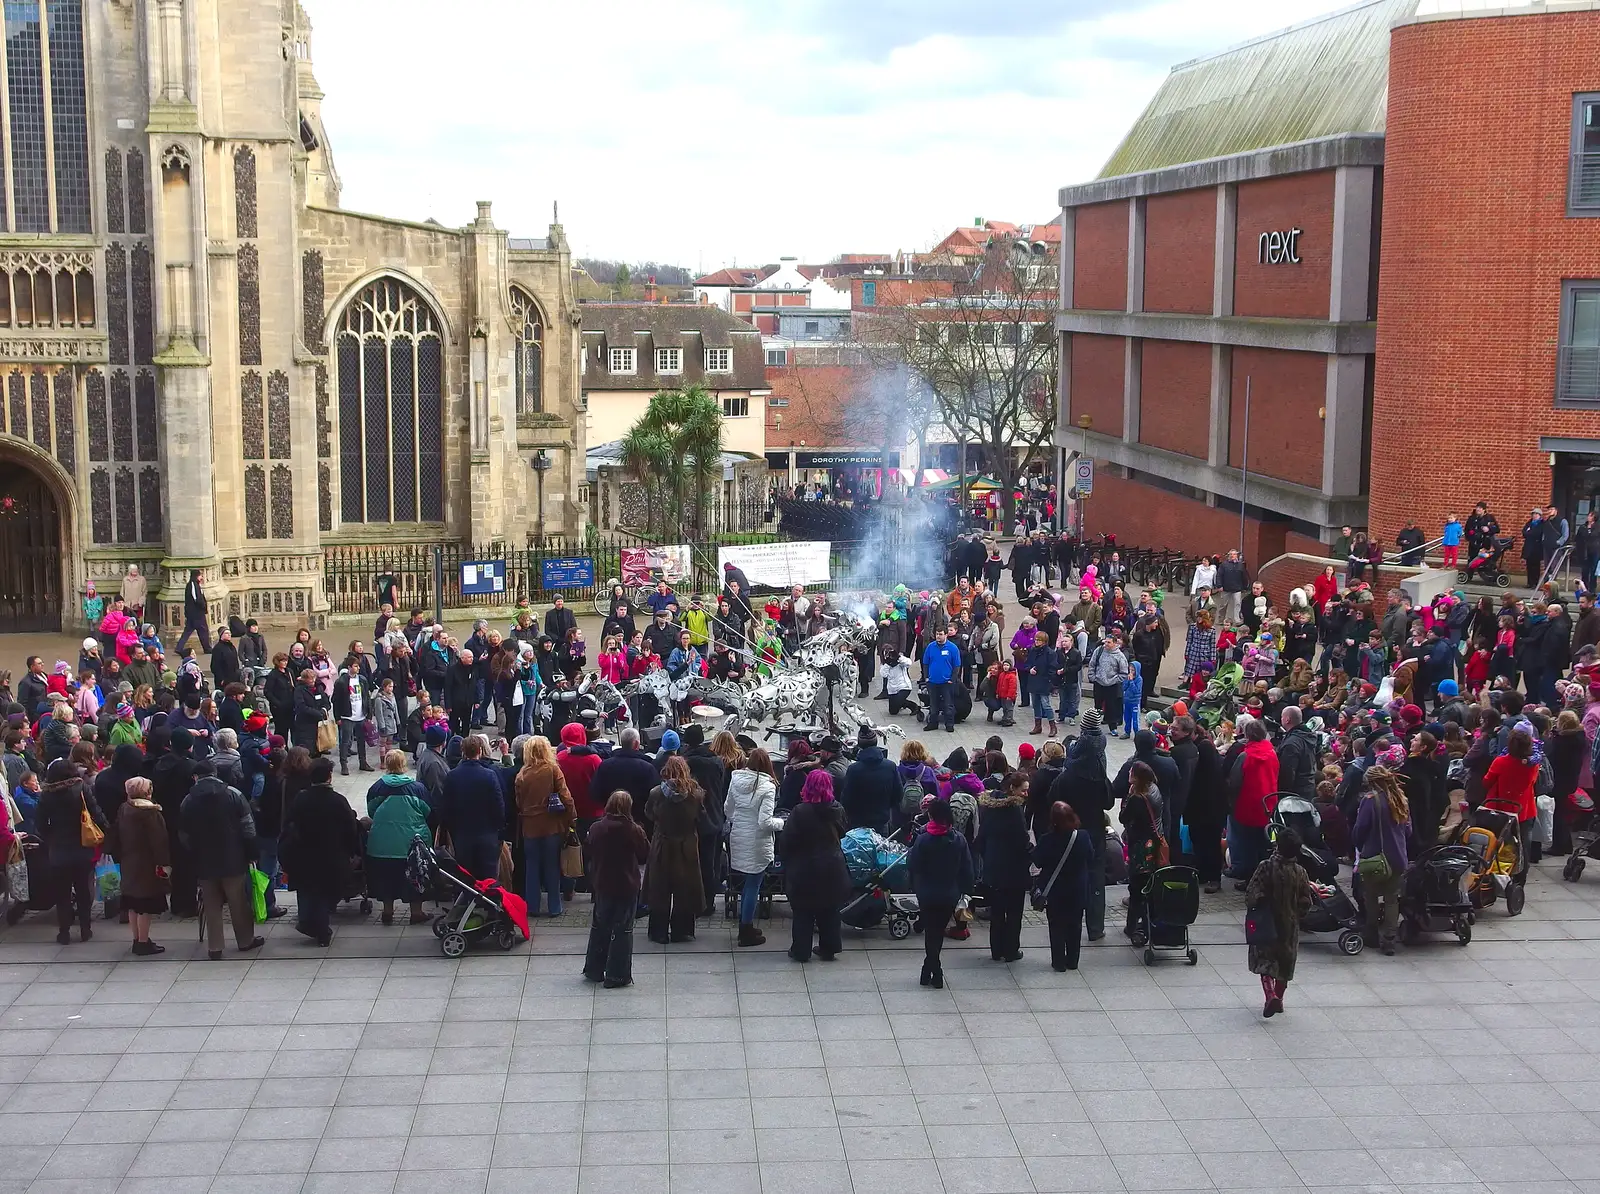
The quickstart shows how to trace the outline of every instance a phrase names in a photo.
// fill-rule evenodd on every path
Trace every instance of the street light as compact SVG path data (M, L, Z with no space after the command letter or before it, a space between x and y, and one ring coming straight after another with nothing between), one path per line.
M529 463L535 473L537 484L537 516L536 545L542 549L544 545L545 523L544 483L545 473L551 468L553 461L542 448L530 458Z
M1084 458L1088 458L1088 435L1093 423L1092 416L1086 413L1079 416L1077 421L1082 433L1082 447L1080 455ZM1077 499L1078 519L1078 537L1080 541L1086 539L1086 513L1084 496L1080 494Z

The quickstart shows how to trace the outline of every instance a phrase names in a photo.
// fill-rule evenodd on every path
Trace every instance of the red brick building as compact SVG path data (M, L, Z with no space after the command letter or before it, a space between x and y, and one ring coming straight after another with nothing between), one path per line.
M1567 518L1579 517L1600 500L1600 30L1600 13L1592 5L1417 18L1393 30L1389 91L1384 243L1381 269L1370 520L1388 536L1409 515L1432 532L1447 513L1467 514L1472 501L1485 497L1507 531L1518 529L1532 506L1554 501Z
M1099 463L1086 529L1116 531L1127 543L1215 551L1237 543L1243 495L1246 554L1260 563L1285 550L1313 550L1348 522L1390 542L1408 518L1436 537L1445 518L1487 498L1509 532L1519 528L1530 507L1554 502L1570 520L1600 505L1600 6L1590 3L1476 5L1426 0L1376 0L1177 68L1095 181L1064 189L1059 448L1086 452ZM1250 390L1248 471L1244 455L1246 382Z

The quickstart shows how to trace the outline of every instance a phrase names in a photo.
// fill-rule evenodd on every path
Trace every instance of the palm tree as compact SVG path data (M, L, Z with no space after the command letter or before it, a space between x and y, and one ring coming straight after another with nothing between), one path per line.
M692 384L682 388L660 391L652 397L646 412L622 440L623 461L631 473L645 485L650 499L646 533L656 528L658 512L663 536L669 529L668 518L670 513L680 537L689 538L700 525L716 484L721 478L722 425L720 405L701 384Z

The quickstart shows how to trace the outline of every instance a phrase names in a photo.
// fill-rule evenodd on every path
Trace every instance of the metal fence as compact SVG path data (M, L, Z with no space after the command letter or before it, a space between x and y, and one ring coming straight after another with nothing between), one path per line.
M622 575L622 551L633 547L654 546L641 538L623 535L587 538L547 536L544 546L514 549L496 545L476 547L455 542L400 544L331 545L324 548L324 590L334 613L375 613L381 592L392 580L397 596L396 610L510 606L519 602L546 603L558 592L573 606L589 604ZM903 552L897 536L883 535L869 541L831 541L830 549L831 588L890 589L897 583L926 584L930 580L901 574ZM691 543L692 579L677 586L680 592L716 594L722 587L717 541ZM594 585L543 587L543 561L588 557L594 564ZM503 560L505 567L505 591L486 594L463 593L462 564ZM774 591L756 582L752 588L757 595ZM441 583L435 582L436 551Z

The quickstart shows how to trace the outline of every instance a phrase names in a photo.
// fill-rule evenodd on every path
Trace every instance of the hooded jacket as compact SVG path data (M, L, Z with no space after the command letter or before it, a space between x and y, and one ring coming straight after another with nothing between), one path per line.
M776 785L768 775L745 768L734 772L728 784L723 811L728 829L730 868L737 873L747 875L764 873L775 857L775 835L783 829L784 822L775 816Z
M1240 825L1252 828L1264 828L1276 803L1273 797L1279 786L1279 764L1277 755L1269 741L1248 741L1234 764L1234 774L1230 776L1230 784L1237 783L1232 815Z
M1068 804L1078 816L1085 833L1096 839L1103 839L1106 832L1106 813L1114 804L1106 774L1103 740L1096 736L1079 736L1068 749L1065 764L1051 785L1043 812L1046 825L1049 807L1058 801Z
M863 747L845 772L840 802L846 812L849 828L870 828L882 833L887 832L892 810L898 803L904 787L896 765L888 761L884 749L877 746Z
M430 840L429 823L430 809L425 788L412 777L386 773L370 787L366 796L367 815L372 820L366 846L366 854L373 858L396 859L407 857L413 840L418 837Z
M1303 724L1287 732L1277 745L1278 771L1277 783L1280 790L1294 793L1309 801L1314 799L1319 762L1319 752L1316 738L1312 731Z
M978 798L980 813L976 850L981 862L981 874L984 882L991 888L1008 891L1025 890L1032 884L1029 865L1030 845L1024 796L986 792Z

